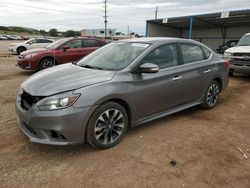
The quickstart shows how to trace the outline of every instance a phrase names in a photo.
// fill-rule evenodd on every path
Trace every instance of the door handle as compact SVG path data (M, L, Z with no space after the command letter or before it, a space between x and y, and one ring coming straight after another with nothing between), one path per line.
M211 72L213 70L209 69L206 69L204 72L205 74Z
M172 78L173 81L177 81L181 79L183 77L181 76L174 76L176 77Z

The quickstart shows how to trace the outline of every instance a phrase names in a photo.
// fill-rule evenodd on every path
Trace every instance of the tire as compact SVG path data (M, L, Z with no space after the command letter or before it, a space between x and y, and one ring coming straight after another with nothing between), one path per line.
M45 58L43 59L42 59L39 65L39 70L41 70L51 67L55 66L56 64L53 58Z
M124 107L123 108L120 104L113 102L107 102L100 106L92 115L89 120L89 122L86 131L86 135L88 143L95 148L104 149L106 149L112 147L116 145L121 141L123 137L126 132L128 125L128 117L127 112Z
M17 53L18 55L22 53L22 52L28 50L24 47L18 47L17 49Z
M206 109L210 109L216 106L219 100L220 93L221 89L220 84L215 80L213 80L209 85L208 89L206 91L203 103L201 104L202 108Z

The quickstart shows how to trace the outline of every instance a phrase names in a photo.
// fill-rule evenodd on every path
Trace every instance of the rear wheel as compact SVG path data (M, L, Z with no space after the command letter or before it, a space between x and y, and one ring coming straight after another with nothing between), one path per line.
M18 55L24 51L28 50L24 47L18 47L17 49L17 53Z
M128 116L126 111L122 106L117 103L113 102L107 102L99 107L92 115L89 121L86 134L88 143L94 147L96 148L105 149L112 147L120 142L126 131L128 126Z
M43 60L41 61L39 66L39 70L42 70L47 68L52 67L56 65L54 59L52 58L43 58L45 59L41 59Z
M205 94L204 100L201 106L206 109L210 109L216 106L218 102L220 94L220 87L219 83L215 80L213 80L210 84Z

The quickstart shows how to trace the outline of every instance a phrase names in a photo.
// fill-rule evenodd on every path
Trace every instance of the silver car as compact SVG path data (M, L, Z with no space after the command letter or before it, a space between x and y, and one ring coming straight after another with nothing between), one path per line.
M229 64L205 45L191 40L171 38L142 38L140 39L133 39L111 43L97 50L76 63L60 65L37 73L25 80L22 84L17 95L16 108L18 123L21 129L29 138L31 142L46 144L60 145L77 144L87 142L97 148L109 148L119 143L124 135L128 127L132 127L197 105L207 109L213 108L218 102L220 92L227 87Z

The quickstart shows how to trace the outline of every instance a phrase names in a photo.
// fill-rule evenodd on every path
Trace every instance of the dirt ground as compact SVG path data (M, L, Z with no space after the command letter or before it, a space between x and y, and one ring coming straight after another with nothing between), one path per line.
M115 147L107 150L96 150L87 145L81 146L69 146L65 147L31 144L27 138L18 128L15 116L15 96L21 82L32 74L14 66L16 62L16 56L5 57L0 55L0 177L0 187L172 187L193 187L204 188L208 187L219 188L224 187L245 188L250 187L250 76L236 76L231 78L229 87L222 93L220 103L216 108L206 111L196 107L140 126L128 131L121 143ZM6 53L6 49L9 43L0 41L0 53ZM169 165L172 160L177 161L175 166ZM248 157L244 157L240 150Z

